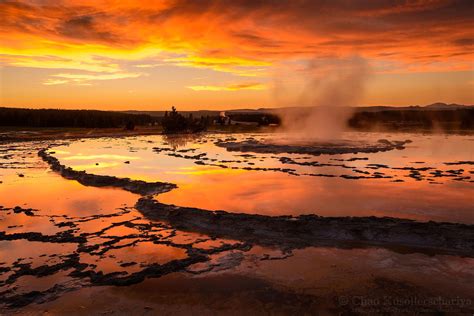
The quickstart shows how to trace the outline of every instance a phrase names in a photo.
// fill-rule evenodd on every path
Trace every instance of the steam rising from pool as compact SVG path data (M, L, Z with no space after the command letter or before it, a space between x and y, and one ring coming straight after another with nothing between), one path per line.
M305 139L328 140L338 139L347 126L347 122L353 112L353 107L358 105L365 91L365 86L370 74L370 68L366 60L357 56L347 58L314 58L302 72L306 85L298 100L291 102L295 104L309 106L302 109L287 109L279 111L282 121L282 130L295 139ZM281 85L276 84L274 89L281 89ZM276 91L276 96L281 92Z

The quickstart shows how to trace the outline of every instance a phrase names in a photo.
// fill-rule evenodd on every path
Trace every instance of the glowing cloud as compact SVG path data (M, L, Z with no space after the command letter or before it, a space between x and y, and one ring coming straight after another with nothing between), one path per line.
M204 85L188 86L189 89L196 91L228 91L249 90L263 90L267 89L267 86L263 84L259 83L242 83L240 84L233 84L225 86L211 85Z
M473 71L474 43L474 7L471 0L369 1L322 0L238 1L210 0L195 1L181 0L108 1L102 0L44 0L40 1L9 0L0 2L0 65L9 68L29 69L31 74L41 74L42 78L24 85L21 91L12 86L4 89L0 101L2 105L17 104L27 92L30 97L25 104L36 104L33 98L46 95L34 85L38 82L45 90L47 86L78 86L113 80L118 86L104 99L112 100L111 95L130 90L141 90L144 80L124 89L116 79L137 78L149 73L147 85L158 94L154 96L142 91L142 98L150 103L170 91L170 87L152 81L164 72L173 76L176 83L172 88L181 104L190 104L194 97L187 94L185 102L178 92L211 91L263 90L264 86L243 87L200 85L181 79L200 76L204 72L213 78L211 82L239 80L239 77L254 77L258 81L269 82L282 67L294 67L288 71L296 74L315 58L345 58L356 55L368 61L375 75L382 74L448 73ZM448 90L439 95L456 97L462 94L464 102L472 102L472 92L469 97L467 80L462 86L463 91L448 84L442 86ZM5 71L3 82L17 81L15 71ZM413 79L412 84L418 88L418 94L426 92L422 81ZM64 87L63 94L70 96L71 100L82 96L80 91L74 96ZM75 75L78 71L91 73L88 75ZM254 99L252 104L262 104L261 100ZM51 70L58 70L59 74L51 74ZM392 90L392 97L400 95ZM156 87L164 87L159 93Z
M47 85L70 84L68 83L83 85L90 85L92 81L97 81L110 80L130 78L137 78L143 74L137 73L124 73L102 74L78 74L62 73L58 74L52 75L52 77L56 77L61 79L57 79L51 78L46 80L43 84Z

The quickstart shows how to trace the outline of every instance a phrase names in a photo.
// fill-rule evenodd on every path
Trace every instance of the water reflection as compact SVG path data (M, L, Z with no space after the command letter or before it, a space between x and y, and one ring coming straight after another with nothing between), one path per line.
M172 134L168 135L164 135L163 138L164 143L169 146L175 150L184 147L186 147L188 144L193 143L199 140L203 137L203 135L197 134L177 134L175 135Z
M89 170L93 173L153 181L163 181L175 183L180 187L157 197L163 203L217 210L273 215L314 213L327 216L389 216L415 219L474 223L473 165L449 165L445 163L474 160L474 150L472 146L472 136L368 133L349 133L343 137L354 142L375 142L379 139L398 140L413 140L404 149L383 152L313 156L293 154L270 154L230 152L213 143L227 139L238 140L285 141L285 135L251 134L226 135L222 134L178 137L174 136L153 136L129 138L112 142L108 140L90 140L74 143L57 149L70 152L55 154L60 160L78 170ZM74 157L78 152L83 156L134 156L128 164L111 159L97 159L87 166Z
M119 189L85 187L77 182L63 179L37 157L37 151L50 144L28 144L0 147L8 155L0 156L0 228L4 240L0 240L0 310L6 302L28 302L30 298L42 305L31 304L24 309L38 315L38 307L53 313L82 310L89 313L100 304L107 312L116 307L119 314L133 306L133 314L139 301L160 311L163 306L178 306L174 312L203 303L220 309L223 300L235 302L231 310L243 305L268 307L268 300L296 303L332 301L336 295L374 294L393 295L398 293L442 295L452 294L472 299L472 258L420 254L400 254L385 249L369 248L346 249L319 247L294 250L242 244L242 240L221 239L195 232L186 232L165 223L148 220L132 208L139 196ZM63 164L94 173L155 181L159 180L177 183L179 188L155 198L166 203L239 212L262 213L271 215L313 213L331 216L346 215L363 215L392 216L465 222L473 222L473 204L472 183L467 180L454 180L458 175L436 179L439 184L431 184L428 169L420 180L410 176L411 171L391 168L424 165L449 173L450 169L463 174L474 173L469 165L445 165L444 162L473 160L472 139L460 137L428 137L409 135L414 141L406 150L371 154L306 157L298 155L246 154L228 151L213 144L227 135L208 135L175 143L159 136L92 139L74 142L69 146L56 146L52 149ZM256 170L251 168L286 168L281 156L287 156L297 161L317 161L326 166L294 165L295 175L276 170ZM380 172L393 178L350 180L336 176L354 173L354 168L372 173ZM127 287L90 287L95 282L100 286L116 279L123 286L131 274L144 283ZM270 137L266 135L235 135L236 139ZM304 175L313 172L333 174L332 178ZM12 210L16 206L33 209L32 214ZM390 138L390 135L357 135L352 137ZM390 168L373 168L368 164L387 164ZM335 312L337 305L326 309ZM282 306L277 304L274 310L278 312ZM348 161L355 157L368 159ZM110 300L119 302L111 307ZM171 148L159 152L156 148ZM401 178L405 182L390 182Z
M396 184L374 180L366 180L353 183L346 183L350 180L335 178L306 178L272 174L262 177L249 172L230 172L225 175L232 177L232 181L224 182L220 180L221 175L200 175L198 183L179 183L179 189L160 195L157 199L163 203L184 206L193 206L213 210L221 210L269 215L306 214L316 214L326 216L385 216L416 219L473 223L474 219L473 208L474 202L472 186L449 184L442 190L438 187L431 185L421 185L417 183Z

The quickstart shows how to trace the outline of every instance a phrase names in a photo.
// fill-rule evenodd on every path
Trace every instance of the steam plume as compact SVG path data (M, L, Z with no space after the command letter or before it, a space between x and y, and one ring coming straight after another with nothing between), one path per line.
M302 72L303 78L306 83L298 101L293 103L307 107L300 109L287 109L280 111L283 130L300 138L323 139L334 139L339 137L341 132L346 128L347 121L353 113L353 106L357 105L364 93L366 84L370 71L367 61L360 57L355 56L348 58L319 58L312 60ZM275 85L277 98L285 88L280 83Z

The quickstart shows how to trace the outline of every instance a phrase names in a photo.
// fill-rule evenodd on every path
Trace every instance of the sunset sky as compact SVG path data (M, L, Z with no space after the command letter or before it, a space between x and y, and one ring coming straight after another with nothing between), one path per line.
M33 107L157 110L168 109L172 104L181 109L220 109L273 107L307 105L329 105L332 101L351 105L411 105L438 102L474 104L474 4L473 0L369 1L320 1L198 0L194 1L112 0L54 0L0 1L0 106Z

